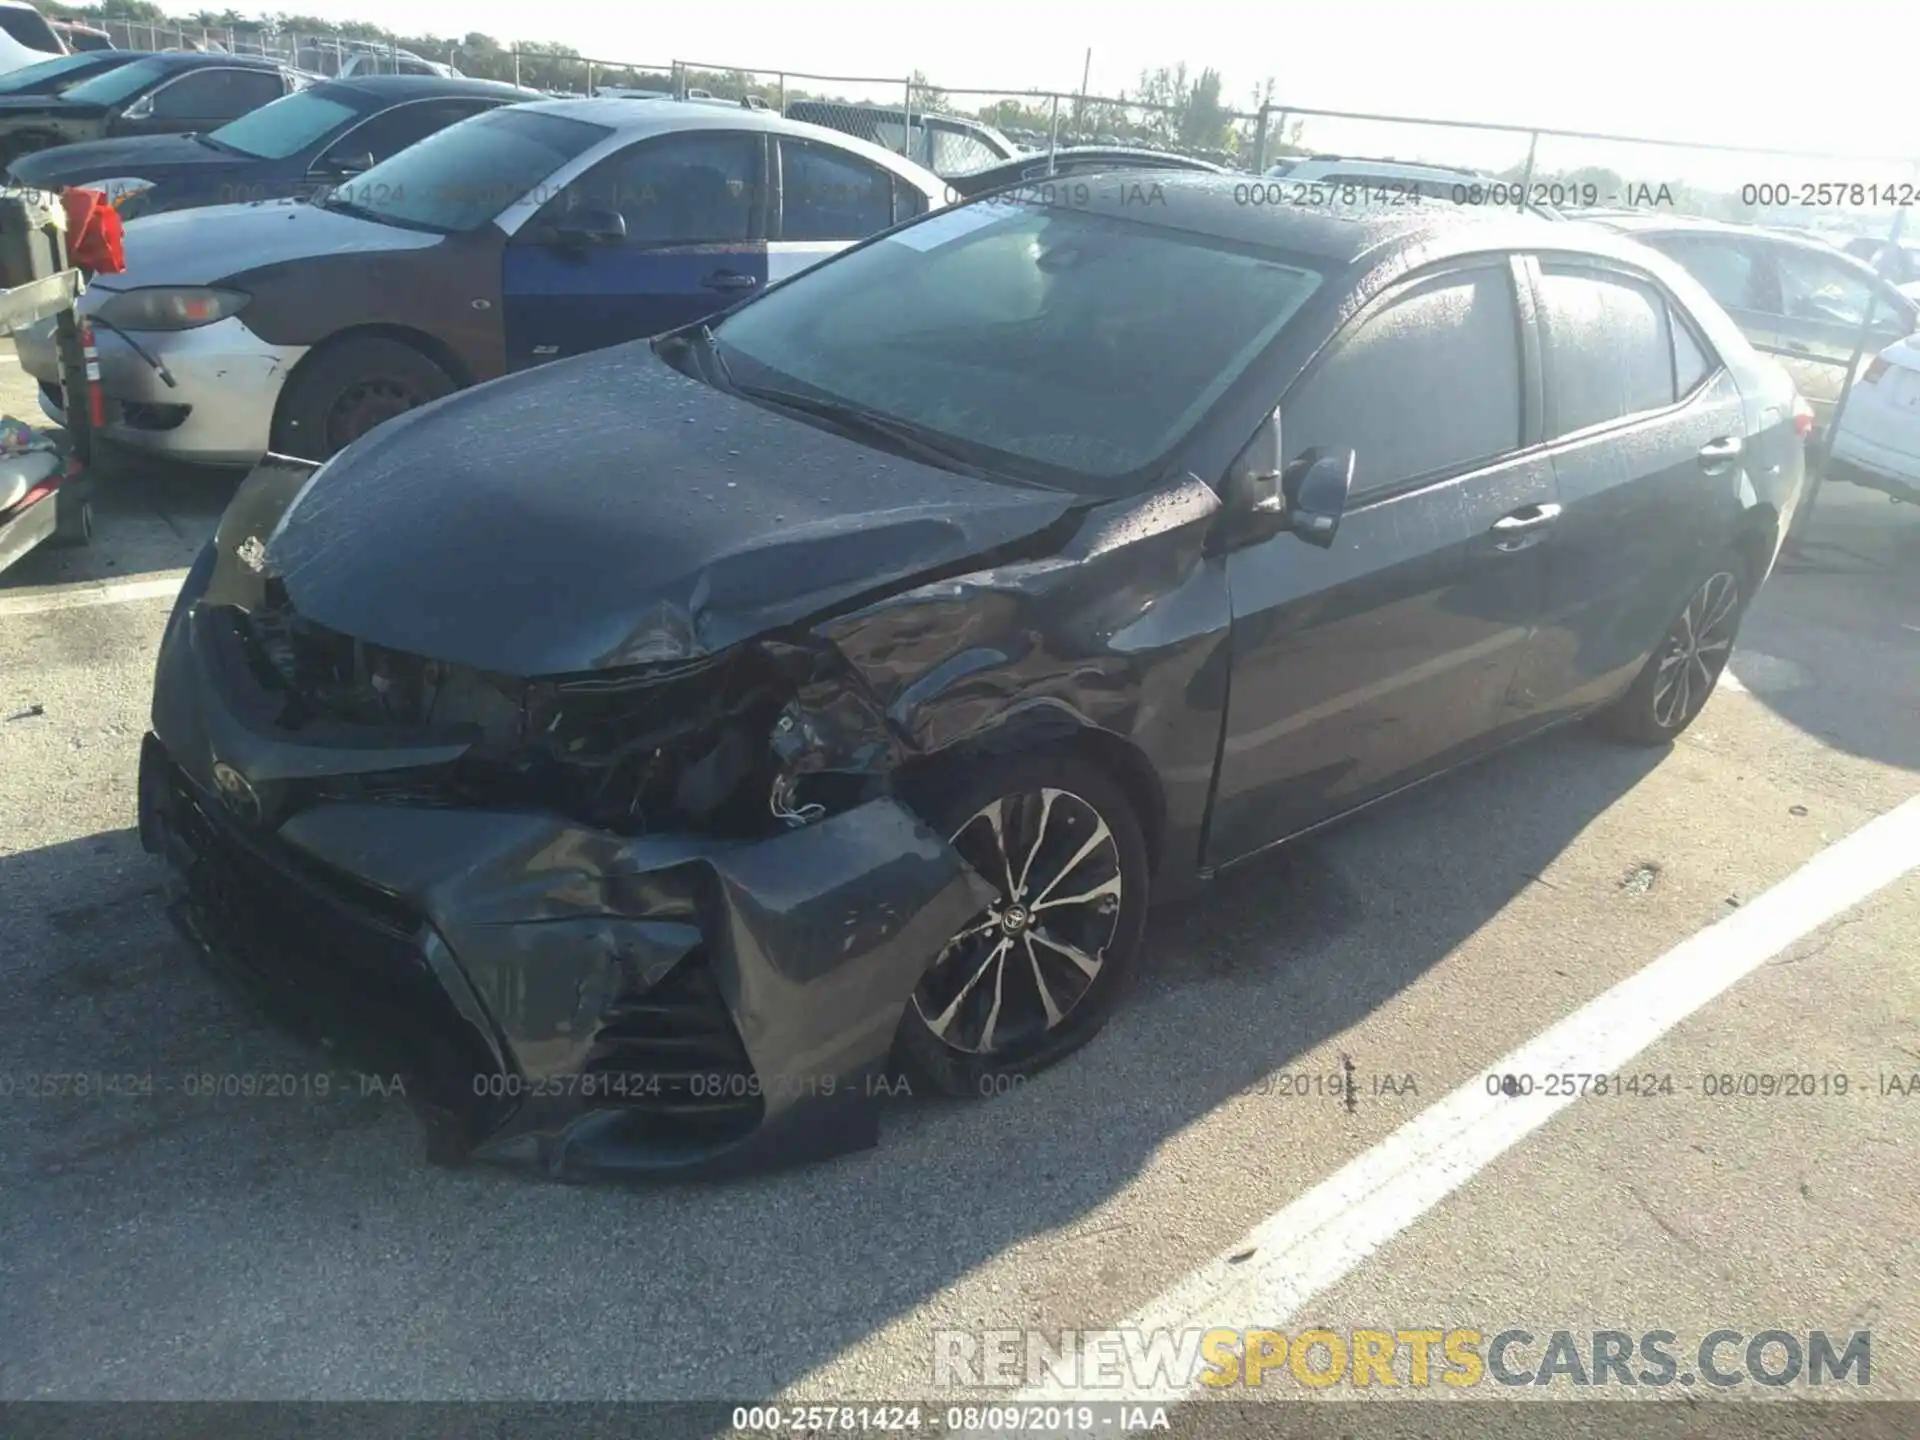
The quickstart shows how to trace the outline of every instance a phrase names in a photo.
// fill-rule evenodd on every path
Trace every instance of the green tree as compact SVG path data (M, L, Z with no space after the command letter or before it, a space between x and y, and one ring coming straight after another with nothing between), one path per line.
M916 68L911 73L909 80L912 107L918 113L950 113L952 108L950 97L942 90L932 84L924 72Z

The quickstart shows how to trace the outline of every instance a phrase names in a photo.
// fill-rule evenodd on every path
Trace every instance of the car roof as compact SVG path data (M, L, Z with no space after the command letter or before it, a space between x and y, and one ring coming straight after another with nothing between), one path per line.
M1113 159L1117 164L1137 160L1142 166L1186 169L1206 173L1225 173L1226 168L1213 162L1170 151L1160 151L1138 147L1083 145L1057 147L1052 153L1056 159ZM1024 152L1001 164L1028 163L1047 160L1047 151Z
M288 68L282 62L269 57L231 54L223 52L183 52L163 51L139 55L139 59L165 62L170 68L196 68L212 65L279 70Z
M1393 172L1419 177L1464 177L1476 179L1486 178L1482 173L1468 168L1427 162L1407 161L1370 157L1318 154L1304 157L1287 157L1287 161L1296 169L1304 169L1310 166L1340 167L1354 169L1355 173L1380 172Z
M476 78L413 74L387 75L367 75L324 81L309 88L331 92L351 91L393 102L406 99L469 96L496 96L520 103L532 99L539 93L507 83Z
M919 179L929 195L944 195L946 183L914 161L844 131L786 118L777 111L707 101L620 97L595 97L531 101L513 108L608 127L622 138L633 139L655 134L698 129L763 131L826 143L864 155L900 175Z
M1668 274L1670 262L1611 228L1492 207L1438 205L1248 204L1246 177L1190 170L1110 170L1077 208L1226 241L1295 253L1325 268L1381 264L1401 270L1409 264L1485 251L1578 252Z
M1664 216L1633 213L1607 216L1594 222L1638 238L1654 236L1716 235L1732 239L1755 240L1774 246L1796 249L1828 258L1838 257L1866 273L1873 273L1872 268L1837 245L1813 237L1700 217L1672 215Z

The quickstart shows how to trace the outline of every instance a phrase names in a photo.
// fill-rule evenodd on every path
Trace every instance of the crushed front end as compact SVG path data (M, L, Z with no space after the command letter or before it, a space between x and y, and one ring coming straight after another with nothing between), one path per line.
M871 1145L898 1018L928 959L986 900L985 883L887 787L892 740L827 646L759 639L707 656L559 678L516 678L394 651L335 632L299 611L262 559L273 521L304 480L306 467L256 471L186 584L162 643L139 787L142 841L175 871L174 917L202 951L296 1031L334 1043L351 1065L405 1077L441 1156L526 1161L562 1178L614 1173L729 1173Z

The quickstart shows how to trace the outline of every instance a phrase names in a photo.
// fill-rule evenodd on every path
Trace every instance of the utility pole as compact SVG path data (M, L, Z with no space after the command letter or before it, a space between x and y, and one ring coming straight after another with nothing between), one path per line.
M1086 101L1089 87L1092 49L1088 46L1083 65L1083 76L1074 111L1074 139L1077 144L1084 139L1083 133Z

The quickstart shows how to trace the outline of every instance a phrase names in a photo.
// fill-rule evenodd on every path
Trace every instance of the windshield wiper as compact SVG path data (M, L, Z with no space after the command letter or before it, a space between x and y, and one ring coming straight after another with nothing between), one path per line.
M722 383L726 388L738 391L739 387L734 380L728 363L720 350L717 338L710 324L703 322L697 326L696 335L713 362Z
M774 388L735 384L731 387L740 394L775 406L818 417L857 437L875 440L924 463L977 476L984 472L968 458L962 445L880 412L851 403Z
M250 158L259 158L226 143L217 140L206 134L194 132L187 137L196 143L220 153L246 156Z

